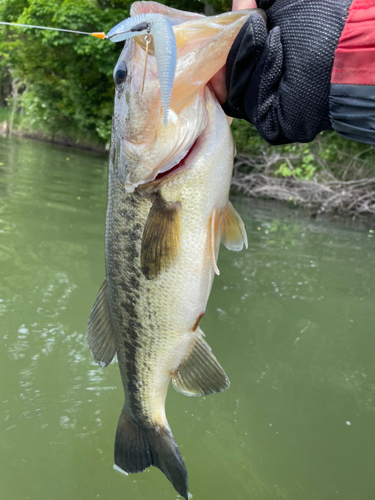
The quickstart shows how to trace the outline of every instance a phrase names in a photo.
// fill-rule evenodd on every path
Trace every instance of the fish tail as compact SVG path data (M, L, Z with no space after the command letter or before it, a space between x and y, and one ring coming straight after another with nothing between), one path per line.
M142 471L150 466L154 466L160 469L171 483L177 492L183 497L188 500L188 485L186 468L175 440L172 433L168 427L146 427L134 421L124 408L119 419L115 441L115 464L122 470L127 473L136 473Z

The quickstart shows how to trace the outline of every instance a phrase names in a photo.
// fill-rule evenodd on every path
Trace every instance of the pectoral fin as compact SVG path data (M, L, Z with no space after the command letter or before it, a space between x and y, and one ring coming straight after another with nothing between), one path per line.
M210 254L213 267L216 274L220 276L220 272L217 265L216 258L217 253L216 248L218 244L219 224L220 218L218 209L215 206L211 215L209 224L210 238Z
M104 369L112 360L116 351L115 338L108 305L107 294L107 288L106 279L105 279L99 291L90 316L86 332L86 339L92 355L95 361Z
M225 209L220 215L220 225L221 241L229 250L240 251L243 247L248 248L248 240L244 224L240 216L232 205L229 200Z
M160 273L164 269L173 262L178 253L180 246L180 210L181 206L179 202L171 203L166 202L159 193L151 208L143 233L141 253L141 266L144 276L148 279L156 278Z
M203 338L203 332L198 328L199 335L193 349L181 364L172 377L172 382L175 389L180 392L188 396L203 395L207 395L216 392L220 392L228 388L230 384L228 379L223 369L212 352L210 347Z

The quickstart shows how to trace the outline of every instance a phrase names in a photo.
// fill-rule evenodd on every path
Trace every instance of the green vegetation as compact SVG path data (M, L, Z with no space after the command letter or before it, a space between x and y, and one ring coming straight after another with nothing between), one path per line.
M270 146L262 139L254 126L244 121L234 119L232 129L238 152L253 156L267 158L271 155L279 157L267 169L267 175L286 178L292 177L298 180L311 180L317 174L328 173L338 179L345 181L375 176L375 147L345 139L334 132L323 132L310 144L294 144L282 146ZM248 165L244 164L243 170L248 171Z
M116 45L102 43L98 39L54 32L11 28L2 28L0 49L2 76L4 80L11 78L12 91L7 100L12 107L16 98L19 112L17 123L24 128L40 130L53 137L58 133L73 135L85 132L106 141L109 139L113 85L111 76L116 55ZM108 9L101 9L90 0L5 0L0 11L0 18L6 21L49 26L64 27L86 31L98 31L110 28L120 16L125 17L129 12L125 9L114 8Z
M121 47L95 38L63 33L6 27L0 27L0 106L16 107L17 111L15 125L27 131L40 131L45 137L68 136L83 140L87 139L103 144L109 142L110 137L114 87L112 75ZM132 0L1 0L0 5L0 20L10 22L73 29L90 32L99 31L108 31L117 23L128 16ZM204 10L204 4L196 0L176 0L167 3L174 7L198 11Z
M95 38L72 34L6 27L0 27L0 122L6 120L11 129L37 135L46 139L61 140L71 143L96 145L102 148L109 143L110 138L114 91L113 72L121 47ZM307 181L327 167L338 177L345 179L371 176L375 158L374 148L346 140L332 133L321 134L316 141L308 145L298 144L272 148L266 144L252 125L235 119L232 128L238 152L258 156L278 153L280 157L266 172L277 178L290 178ZM128 16L132 0L0 0L0 20L4 21L90 31L107 31L122 19ZM159 0L172 7L203 13L206 0ZM231 0L209 0L210 5L218 12L231 9Z

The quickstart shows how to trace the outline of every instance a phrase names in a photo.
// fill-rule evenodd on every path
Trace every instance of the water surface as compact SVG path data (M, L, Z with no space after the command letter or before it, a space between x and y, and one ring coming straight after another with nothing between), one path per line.
M202 327L213 350L232 381L228 392L204 398L188 398L170 389L167 401L167 415L188 470L190 490L195 500L281 500L369 500L375 498L375 306L375 257L373 233L349 226L341 220L314 221L307 212L268 203L242 202L233 200L246 224L249 237L249 251L234 254L222 247L219 262L221 276L216 278ZM85 343L86 322L104 276L104 234L107 164L105 157L21 139L0 140L0 500L87 500L102 499L156 500L177 499L177 495L160 471L153 468L139 475L123 476L112 470L114 434L124 397L116 363L102 371L92 360Z

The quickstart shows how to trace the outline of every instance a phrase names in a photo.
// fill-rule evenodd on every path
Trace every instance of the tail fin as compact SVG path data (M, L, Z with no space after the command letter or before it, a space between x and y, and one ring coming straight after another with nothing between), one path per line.
M143 471L150 466L154 466L160 469L171 483L177 492L183 497L188 500L188 485L186 468L174 438L169 428L161 427L143 427L132 419L124 409L120 416L116 433L115 444L115 464L127 473L135 473Z

